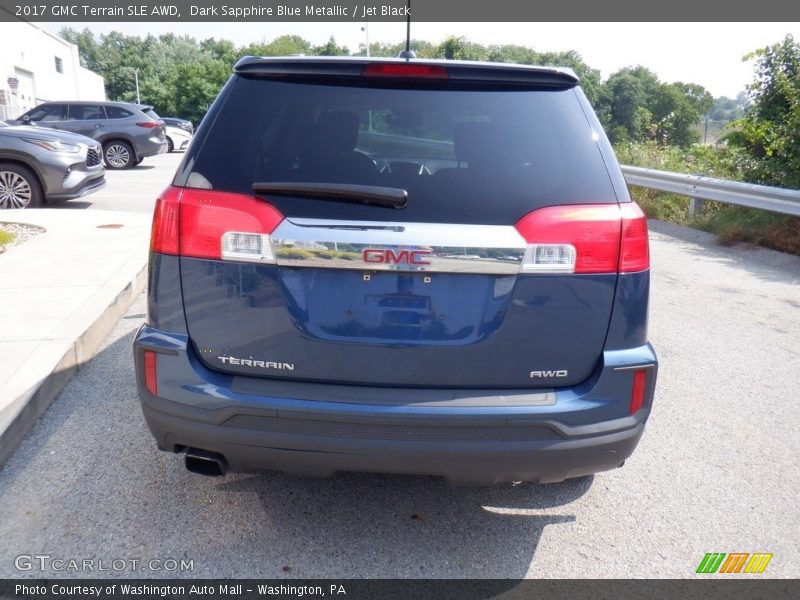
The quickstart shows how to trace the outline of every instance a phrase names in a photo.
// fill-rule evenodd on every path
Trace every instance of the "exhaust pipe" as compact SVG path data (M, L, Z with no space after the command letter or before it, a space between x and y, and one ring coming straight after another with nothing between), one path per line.
M188 471L202 475L214 477L221 477L226 474L228 467L227 462L223 455L218 453L195 448L191 448L186 451L185 458L185 466Z

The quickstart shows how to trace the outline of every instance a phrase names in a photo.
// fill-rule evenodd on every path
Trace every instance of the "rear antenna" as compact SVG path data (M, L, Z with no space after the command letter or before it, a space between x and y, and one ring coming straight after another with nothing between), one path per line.
M410 59L416 58L416 53L410 49L411 37L410 29L411 23L411 0L407 0L407 25L406 48L398 54L398 58L409 60Z

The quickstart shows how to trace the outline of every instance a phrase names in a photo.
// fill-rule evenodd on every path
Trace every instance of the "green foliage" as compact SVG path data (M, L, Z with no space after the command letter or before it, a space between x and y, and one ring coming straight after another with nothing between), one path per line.
M800 46L790 34L780 43L759 50L745 58L756 58L755 81L749 88L751 102L743 117L733 123L739 130L739 135L729 137L730 142L744 147L757 161L757 167L751 175L757 181L775 185L796 188L800 187Z
M312 48L310 43L301 37L296 35L284 35L275 39L268 43L252 44L242 47L240 51L236 54L243 56L249 55L254 56L278 56L307 55L312 54Z
M613 143L637 142L655 140L662 144L686 147L700 140L696 126L712 106L713 98L701 85L677 82L671 84L660 82L654 73L642 66L624 68L611 75L600 90L597 106L598 115L606 128Z
M689 214L689 199L685 196L670 194L632 186L631 193L649 217L706 230L717 234L720 243L729 244L742 241L800 255L800 219L763 211L708 201L704 203L702 212L694 217ZM759 162L750 155L746 149L732 145L707 146L703 145L694 145L684 149L673 146L664 146L652 142L619 144L615 148L619 163L682 173L689 173L724 179L739 180L748 180L747 175L757 170Z
M301 248L291 247L284 247L277 250L276 254L277 256L285 259L306 260L313 258L314 254L307 250Z
M0 229L0 247L1 247L14 241L15 235L7 230Z
M350 54L349 49L345 46L340 46L336 43L335 39L332 35L326 44L319 46L312 47L311 54L319 56L347 56Z
M744 115L744 111L749 104L749 98L746 92L741 92L735 100L724 96L714 99L712 106L708 113L709 119L724 124L740 118Z

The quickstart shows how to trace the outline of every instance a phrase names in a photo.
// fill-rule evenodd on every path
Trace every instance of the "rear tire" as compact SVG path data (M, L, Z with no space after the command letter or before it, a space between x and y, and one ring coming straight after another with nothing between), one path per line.
M44 200L43 190L38 178L31 170L26 167L12 163L0 163L0 209L20 209L41 207Z
M103 145L103 157L107 168L112 169L126 169L130 168L136 164L133 150L130 144L121 140L113 140Z
M174 151L174 144L171 138L168 137L167 139L168 145L168 152L170 153Z

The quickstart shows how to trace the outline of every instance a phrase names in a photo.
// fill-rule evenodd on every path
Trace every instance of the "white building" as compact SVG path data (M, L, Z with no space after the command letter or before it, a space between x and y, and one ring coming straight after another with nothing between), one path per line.
M16 22L0 22L0 120L16 118L24 112L45 101L64 100L106 100L104 81L102 77L80 65L77 47L31 23L20 21Z

